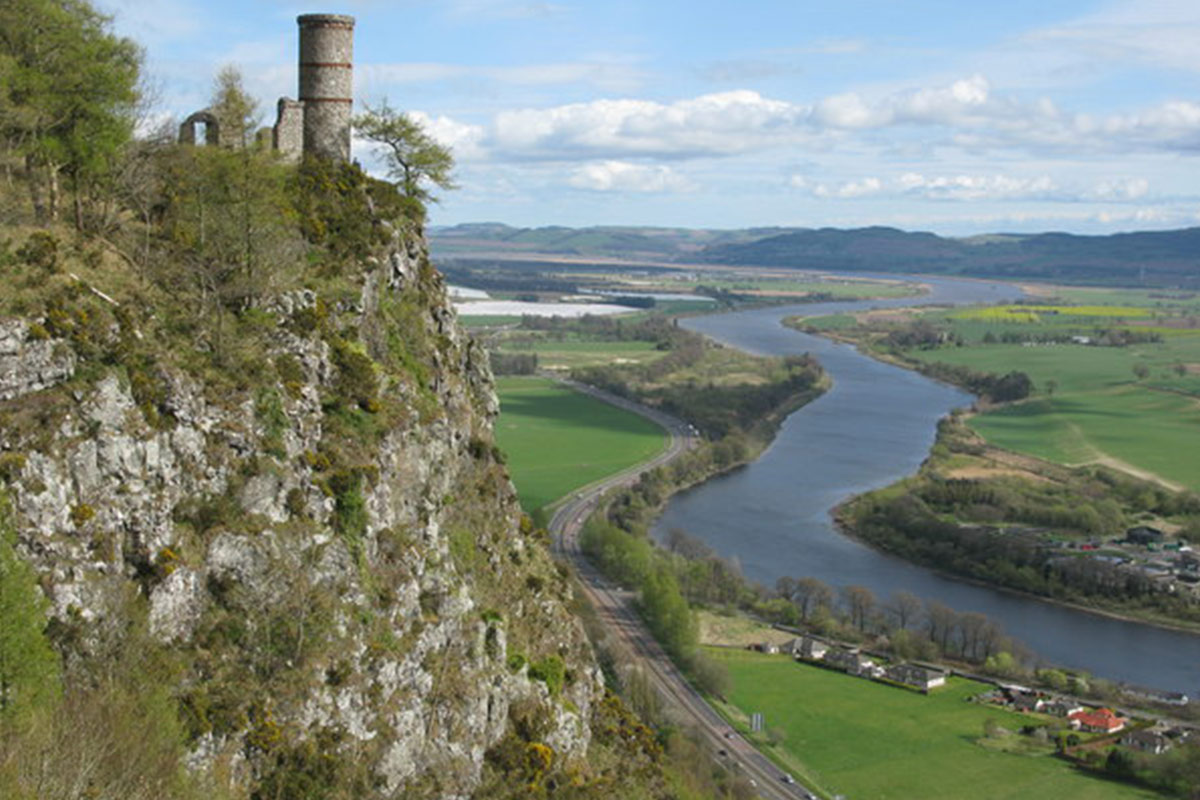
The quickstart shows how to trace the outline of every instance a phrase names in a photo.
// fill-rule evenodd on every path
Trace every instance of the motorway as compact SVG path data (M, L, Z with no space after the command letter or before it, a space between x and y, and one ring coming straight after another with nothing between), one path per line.
M633 484L643 472L669 462L696 445L696 434L687 423L659 411L597 389L570 381L562 381L572 388L647 418L663 427L670 434L670 442L666 449L650 460L577 491L557 508L549 524L557 551L572 563L579 578L579 585L596 610L599 619L610 633L640 664L661 698L686 722L695 729L725 765L744 774L751 782L759 796L771 800L793 800L815 796L802 784L785 782L784 773L730 727L687 682L637 616L632 604L635 593L611 585L586 561L577 539L584 524L609 490Z

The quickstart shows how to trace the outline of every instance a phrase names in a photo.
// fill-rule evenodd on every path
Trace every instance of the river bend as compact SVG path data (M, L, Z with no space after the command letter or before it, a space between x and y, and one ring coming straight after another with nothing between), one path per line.
M718 341L761 355L813 354L833 380L833 389L791 415L783 424L775 441L753 464L673 497L654 527L655 536L679 527L709 544L721 555L738 561L747 577L770 586L781 576L814 576L836 587L854 584L868 587L884 602L896 590L906 590L963 611L983 612L1049 662L1080 668L1110 679L1200 695L1200 636L1112 619L948 578L865 546L842 535L832 523L831 508L852 495L889 484L916 471L934 441L937 420L953 408L970 404L970 394L860 354L854 347L782 327L781 320L789 315L820 315L915 304L998 302L1018 297L1016 287L984 282L923 278L934 290L924 298L805 304L691 318L680 323Z

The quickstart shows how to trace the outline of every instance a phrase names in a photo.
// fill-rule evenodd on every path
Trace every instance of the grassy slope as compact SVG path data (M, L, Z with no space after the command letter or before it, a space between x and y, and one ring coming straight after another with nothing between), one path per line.
M639 416L540 378L500 378L497 385L502 410L496 425L497 442L508 458L509 470L526 511L539 508L582 486L650 458L665 446L665 435L659 427Z
M1014 730L1026 721L1016 714L964 701L983 689L982 685L956 678L929 697L818 668L795 664L787 656L769 656L738 650L718 650L713 655L729 668L733 684L731 700L741 711L763 711L767 727L785 731L784 749L806 766L806 771L825 789L852 798L921 798L928 800L1044 798L1090 800L1156 797L1155 793L1085 775L1048 755L1024 756L992 751L975 744L988 718Z

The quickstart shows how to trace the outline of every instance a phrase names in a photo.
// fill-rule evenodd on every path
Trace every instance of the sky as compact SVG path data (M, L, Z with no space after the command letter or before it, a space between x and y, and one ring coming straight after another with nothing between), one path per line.
M155 102L154 119L181 118L207 105L216 72L227 63L238 66L270 125L278 97L296 95L296 14L323 12L355 15L355 99L360 108L383 101L414 116L455 153L457 190L442 193L429 213L432 225L493 221L519 226L637 225L722 228L765 226L850 227L886 225L947 235L1048 230L1094 233L1200 226L1200 4L1194 0L1009 0L981 3L944 0L556 0L341 0L320 6L273 0L92 0L114 18L113 29L142 43ZM369 171L383 173L370 145L356 141L354 155Z

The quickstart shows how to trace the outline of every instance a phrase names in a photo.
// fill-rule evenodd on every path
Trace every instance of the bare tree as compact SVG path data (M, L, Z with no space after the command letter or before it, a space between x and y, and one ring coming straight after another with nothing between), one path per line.
M689 560L699 560L715 556L714 551L704 542L692 536L682 529L676 527L668 530L664 543L669 551L676 553Z
M850 616L851 624L860 631L865 631L867 626L874 614L877 604L876 596L869 588L857 585L853 585L842 588L842 597Z
M955 633L958 623L958 613L951 608L937 601L929 601L926 605L926 613L930 639L937 643L943 653L949 650L951 640Z
M892 594L888 609L896 621L896 627L900 629L906 629L911 623L915 622L922 608L922 601L918 596L911 592L904 590L898 590Z
M833 591L829 585L814 577L805 577L798 580L793 598L801 615L801 620L807 622L818 609L831 607L833 599Z

